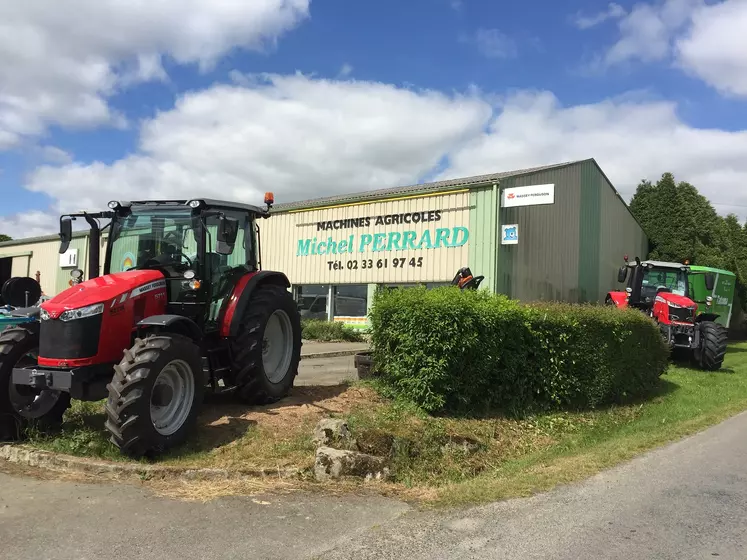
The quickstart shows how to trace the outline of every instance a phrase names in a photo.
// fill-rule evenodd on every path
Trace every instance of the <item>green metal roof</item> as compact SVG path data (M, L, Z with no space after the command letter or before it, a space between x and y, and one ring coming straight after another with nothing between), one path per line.
M712 272L729 276L736 277L734 273L726 270L710 267L700 266L694 265L690 265L690 269L694 271L707 272Z

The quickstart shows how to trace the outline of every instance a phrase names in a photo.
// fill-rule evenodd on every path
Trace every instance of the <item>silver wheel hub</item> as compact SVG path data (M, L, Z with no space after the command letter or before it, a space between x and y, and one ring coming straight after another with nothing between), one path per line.
M37 389L27 386L14 384L9 380L9 399L14 410L22 417L31 420L42 418L51 411L58 401L61 395L61 391L49 389ZM22 357L15 365L16 368L36 366L38 362L38 352L32 352Z
M285 311L278 309L269 318L265 328L262 344L262 352L263 368L266 376L271 383L280 383L287 376L291 364L293 351L292 328L290 318Z
M184 360L172 360L158 374L151 393L150 406L151 419L157 432L164 436L171 436L183 426L190 414L195 394L195 382L193 373L189 365Z

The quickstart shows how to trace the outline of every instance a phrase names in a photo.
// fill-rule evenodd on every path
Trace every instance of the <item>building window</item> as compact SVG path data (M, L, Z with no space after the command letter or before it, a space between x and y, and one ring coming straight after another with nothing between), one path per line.
M336 286L334 290L334 315L337 317L367 317L368 291L368 286L364 284L362 285L348 285Z
M301 317L305 319L315 319L328 320L328 303L329 285L304 285L296 287L296 299Z

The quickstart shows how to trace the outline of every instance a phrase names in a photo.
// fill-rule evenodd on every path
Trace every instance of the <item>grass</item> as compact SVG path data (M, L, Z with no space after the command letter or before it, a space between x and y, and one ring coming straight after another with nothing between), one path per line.
M302 322L302 338L306 340L312 340L328 342L336 342L340 341L355 342L363 342L364 338L361 332L340 322L333 322L321 320L309 319L304 319Z
M723 370L709 373L674 364L663 378L656 393L644 401L589 411L540 414L519 419L496 415L478 418L433 417L406 403L388 401L366 386L323 388L298 388L289 401L249 411L239 405L217 402L202 415L198 432L189 443L160 460L167 464L201 467L240 468L297 467L308 472L315 456L310 434L317 419L329 415L347 418L352 433L362 451L389 456L395 484L381 489L439 505L449 506L523 496L592 475L641 452L691 434L747 409L747 342L731 345ZM35 435L32 443L43 448L71 454L122 460L115 448L106 441L99 403L77 403L67 414L63 432L56 437Z

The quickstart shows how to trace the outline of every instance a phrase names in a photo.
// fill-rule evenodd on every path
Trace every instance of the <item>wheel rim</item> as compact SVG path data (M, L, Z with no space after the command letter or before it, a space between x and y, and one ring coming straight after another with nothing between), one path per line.
M151 393L150 412L153 424L157 432L164 436L172 435L182 427L190 414L195 393L195 384L193 372L188 364L182 360L172 360L158 374Z
M13 384L12 377L9 381L9 400L14 410L23 418L30 420L40 419L50 412L58 402L61 396L61 391L49 389L38 390L29 386ZM17 361L14 367L23 368L30 368L38 365L38 351L35 350L26 354Z
M271 383L280 383L286 376L291 362L293 349L292 338L292 328L290 318L285 311L278 309L269 317L264 333L262 351L263 367L266 376Z

